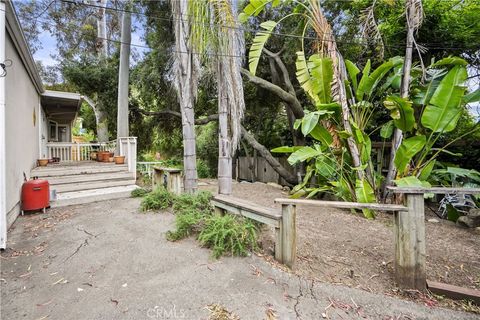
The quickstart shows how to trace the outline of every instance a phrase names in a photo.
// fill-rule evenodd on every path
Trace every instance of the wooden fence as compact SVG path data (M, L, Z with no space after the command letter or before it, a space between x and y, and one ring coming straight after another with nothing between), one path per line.
M258 181L263 183L272 182L277 183L281 185L288 185L288 183L282 178L279 175L273 168L264 158L260 157L238 157L236 162L236 166L235 170L237 179L242 180L254 182ZM295 168L288 163L287 158L276 158L286 169L295 174Z

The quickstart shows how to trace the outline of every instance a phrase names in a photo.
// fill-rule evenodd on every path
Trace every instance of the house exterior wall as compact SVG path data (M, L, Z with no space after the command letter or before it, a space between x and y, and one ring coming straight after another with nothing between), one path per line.
M40 149L39 124L41 120L40 103L40 97L23 63L21 58L14 45L12 39L7 32L6 41L6 58L12 60L12 65L8 70L6 79L6 166L8 169L6 175L7 223L8 227L13 223L18 215L21 190L24 171L28 178L31 170L35 165L38 158Z

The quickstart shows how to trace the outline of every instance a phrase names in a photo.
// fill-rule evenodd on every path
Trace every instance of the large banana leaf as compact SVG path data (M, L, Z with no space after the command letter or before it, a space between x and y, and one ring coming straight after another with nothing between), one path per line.
M258 16L265 8L267 4L272 2L272 7L278 6L278 4L282 1L278 0L250 0L248 4L243 10L243 11L239 16L239 21L243 23L247 21L249 17L254 16Z
M397 186L400 187L419 187L430 188L431 184L429 182L420 180L417 177L413 176L408 176L396 180L394 181Z
M403 59L400 57L394 57L385 62L375 69L370 75L368 81L367 93L368 97L370 97L380 82L385 76L391 70L397 66L401 65L403 63Z
M333 64L332 59L328 58L321 58L317 53L309 57L308 67L312 78L311 81L313 94L318 97L318 102L325 104L330 103L332 99L331 96L331 84L333 80Z
M390 120L381 127L380 132L380 136L384 139L388 139L392 136L394 127L394 124L392 120Z
M315 139L321 142L326 146L330 146L333 142L333 138L330 132L318 123L314 128L309 134Z
M456 65L465 66L467 65L467 61L461 58L457 57L446 57L448 58L444 58L430 65L430 68L436 68L445 66L450 65Z
M292 153L302 148L302 146L281 146L283 147L278 147L271 150L272 153Z
M403 131L408 132L412 130L415 124L414 111L412 107L412 102L406 99L395 96L389 96L384 102L384 106L392 112L390 114L393 120L396 127Z
M364 94L369 90L369 75L371 66L371 62L369 58L362 72L362 77L358 85L358 88L355 94L357 101L363 101Z
M422 135L412 137L403 140L395 156L394 163L399 172L402 173L405 171L407 166L412 159L416 154L422 150L426 143L426 136Z
M352 62L349 60L345 60L345 63L346 67L351 83L353 87L354 92L356 92L358 88L358 81L357 77L360 72L359 68Z
M251 47L249 51L249 69L252 74L255 75L258 65L261 54L266 42L271 35L271 33L278 23L274 21L267 21L260 24L260 27L266 31L259 31L256 35L254 39Z
M421 118L421 122L423 126L435 132L450 132L455 128L461 112L461 104L466 88L464 85L467 77L467 72L465 67L461 65L455 65L441 81L425 109Z
M287 160L292 165L296 164L296 163L305 161L322 154L322 152L311 147L302 147L302 148L298 150L291 154Z
M376 202L374 191L369 182L364 179L360 180L361 179L357 179L355 185L355 194L358 202L363 203L372 203ZM365 217L369 219L373 219L375 216L373 211L369 209L362 209L362 211Z
M463 102L466 103L471 103L480 101L480 89L478 89L468 94L463 97Z

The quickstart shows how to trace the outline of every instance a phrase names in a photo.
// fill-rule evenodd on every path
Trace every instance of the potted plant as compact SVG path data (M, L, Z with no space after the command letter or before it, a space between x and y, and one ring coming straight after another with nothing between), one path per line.
M114 156L114 160L115 164L124 164L125 162L125 156Z
M47 166L48 162L49 164L49 159L41 158L43 159L38 159L37 161L39 166Z

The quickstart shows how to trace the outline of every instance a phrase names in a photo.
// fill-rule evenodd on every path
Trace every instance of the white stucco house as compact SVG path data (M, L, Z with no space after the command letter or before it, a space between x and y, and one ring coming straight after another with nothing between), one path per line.
M82 98L80 94L45 90L16 15L11 1L0 0L0 61L3 65L0 80L0 189L1 234L0 246L4 248L5 241L4 237L6 230L15 220L20 211L20 193L24 173L29 177L31 169L35 167L38 159L47 157L47 142L70 142L72 125L80 106Z

